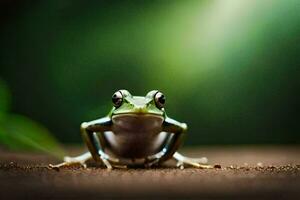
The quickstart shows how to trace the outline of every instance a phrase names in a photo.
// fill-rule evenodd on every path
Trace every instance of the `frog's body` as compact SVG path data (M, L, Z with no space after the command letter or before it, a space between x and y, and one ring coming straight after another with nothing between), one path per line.
M112 118L113 123L112 132L108 132L104 134L104 138L111 147L111 151L119 157L130 158L144 158L150 155L157 153L163 145L167 137L166 133L161 131L161 127L163 123L163 118L159 116L147 115L129 114L125 114L127 115L117 116Z
M155 164L159 164L173 157L178 161L178 166L182 167L186 164L202 168L210 168L211 166L202 164L208 162L206 158L195 159L185 157L176 152L187 129L187 124L175 121L167 116L163 107L165 102L165 97L161 92L154 90L149 92L145 97L133 96L126 90L119 90L112 97L114 105L112 110L107 117L102 118L89 122L82 123L81 128L82 135L90 151L78 157L65 157L65 162L58 165L51 165L51 167L59 167L79 163L85 166L87 160L92 158L96 161L102 161L108 169L121 166L134 166L138 165L151 166Z

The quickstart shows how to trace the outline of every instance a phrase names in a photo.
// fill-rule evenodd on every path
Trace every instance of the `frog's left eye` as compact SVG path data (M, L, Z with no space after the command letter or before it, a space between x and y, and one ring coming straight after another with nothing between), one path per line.
M163 93L159 92L157 92L154 97L155 103L158 108L163 108L163 107L165 103L166 98L165 97Z
M121 106L123 100L123 96L121 92L119 91L118 91L114 93L112 97L112 101L115 107L117 107Z

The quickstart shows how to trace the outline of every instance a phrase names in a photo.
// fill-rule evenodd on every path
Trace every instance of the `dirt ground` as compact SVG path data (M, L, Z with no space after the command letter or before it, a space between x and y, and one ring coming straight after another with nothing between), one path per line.
M181 152L189 156L206 156L212 164L220 164L222 169L201 169L187 168L182 170L174 168L174 163L170 162L163 167L151 169L120 169L109 171L92 163L87 169L76 167L56 171L47 168L49 163L57 163L58 161L46 155L33 153L18 153L4 150L0 150L0 199L110 199L114 198L123 199L156 199L160 198L169 199L289 199L300 199L300 146L250 146L226 147L205 147L193 149L186 149ZM82 147L70 150L71 156L83 151Z

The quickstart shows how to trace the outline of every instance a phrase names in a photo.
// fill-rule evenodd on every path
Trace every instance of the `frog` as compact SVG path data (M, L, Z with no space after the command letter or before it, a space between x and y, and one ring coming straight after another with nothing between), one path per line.
M177 151L180 147L187 132L187 124L175 120L167 116L165 109L166 97L161 91L157 90L150 91L144 96L133 96L128 90L122 89L115 92L112 96L112 108L107 116L91 121L82 123L80 127L82 137L88 149L87 153L74 157L65 156L62 163L54 165L50 164L49 167L53 169L58 169L65 166L80 165L86 169L88 160L93 160L110 170L116 168L144 167L149 168L156 166L160 166L164 163L172 159L177 162L176 166L182 169L186 167L193 167L205 169L214 167L207 164L208 161L206 157L194 158L184 156Z

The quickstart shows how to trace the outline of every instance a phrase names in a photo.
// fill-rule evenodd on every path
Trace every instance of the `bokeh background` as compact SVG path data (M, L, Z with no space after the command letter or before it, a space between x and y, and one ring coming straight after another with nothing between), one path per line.
M111 107L111 96L115 90L125 88L135 95L145 95L149 90L158 89L164 92L167 98L166 109L168 115L189 125L189 132L185 144L192 145L215 144L300 144L299 118L300 64L299 60L300 28L300 5L298 0L261 0L167 1L86 1L82 0L20 1L15 0L0 2L0 75L2 92L0 108L11 115L20 115L26 120L46 130L63 143L82 143L79 128L81 122L95 119L106 115ZM6 117L7 130L19 125L14 123ZM18 130L22 135L31 134L22 130Z

